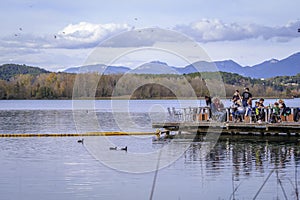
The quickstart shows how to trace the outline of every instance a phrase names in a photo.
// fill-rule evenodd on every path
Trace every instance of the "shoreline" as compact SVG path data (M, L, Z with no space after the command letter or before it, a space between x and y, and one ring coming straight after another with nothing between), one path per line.
M203 97L199 97L195 98L191 97L178 97L180 98L172 97L154 98L132 98L125 96L121 96L119 97L110 97L84 98L79 98L75 99L69 98L64 98L50 99L52 98L44 99L0 99L0 101L21 100L202 100L206 99ZM253 97L253 100L257 100L261 98L266 99L300 99L299 97ZM232 98L228 97L225 97L227 98L220 98L224 100L229 100Z

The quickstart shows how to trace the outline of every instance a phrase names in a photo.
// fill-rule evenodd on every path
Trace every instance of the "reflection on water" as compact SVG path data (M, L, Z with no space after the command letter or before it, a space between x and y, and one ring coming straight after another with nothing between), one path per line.
M191 144L190 148L175 162L158 172L157 180L154 193L154 199L253 199L257 193L257 199L285 199L284 194L290 199L296 199L296 189L300 183L299 176L300 154L300 148L298 144L291 143L285 144L238 142L218 142L207 156L201 147L206 144L200 142ZM77 138L0 138L0 145L0 187L1 199L126 199L149 199L154 173L131 174L114 170L102 164L89 155L82 144L77 144ZM126 144L130 150L139 149L141 145L139 144L140 138L125 136L111 138L121 145ZM144 139L144 148L156 150L161 147L161 144L154 144ZM138 160L127 165L141 165ZM125 152L120 152L121 157Z
M299 189L295 188L300 184L299 174L300 175L298 167L300 166L300 148L299 143L292 144L280 143L265 143L233 142L228 141L226 142L218 142L211 152L203 158L204 154L201 149L202 143L193 143L183 157L186 164L196 165L200 165L201 171L201 178L205 177L203 181L212 179L219 177L221 183L225 178L228 181L223 183L233 188L228 187L227 193L231 191L231 198L244 199L252 199L256 195L258 199L284 199L286 195L290 198L295 199L299 198ZM223 195L218 196L227 199ZM218 184L213 187L218 188ZM223 174L227 173L227 177ZM230 180L230 175L233 178Z
M254 170L257 172L264 173L264 169L272 166L277 169L285 168L300 162L300 151L299 145L295 144L284 144L286 143L279 144L273 143L269 144L268 142L264 143L246 143L236 142L232 143L228 141L226 142L218 142L214 148L210 152L206 157L202 157L203 153L202 154L201 150L202 143L192 143L190 147L185 154L185 163L191 163L198 162L204 159L209 162L210 166L206 167L212 169L216 172L223 168L224 160L231 160L235 176L238 178L241 172L244 175L250 175L251 171Z

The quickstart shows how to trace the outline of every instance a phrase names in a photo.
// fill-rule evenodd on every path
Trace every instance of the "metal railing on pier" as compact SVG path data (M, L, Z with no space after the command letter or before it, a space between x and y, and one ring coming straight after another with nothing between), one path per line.
M167 108L169 116L169 121L180 122L189 122L210 121L218 121L235 122L234 109L233 107L224 108L217 112L212 112L210 107L205 106L203 107L193 107L181 108L169 107ZM266 107L259 110L262 114L263 118L258 119L258 116L255 110L253 108L248 114L245 107L244 111L239 113L239 118L240 116L241 121L251 123L260 122L265 123L270 122L271 117L274 112L274 108ZM276 116L282 121L293 122L294 120L294 115L297 114L297 108L293 107L289 107L291 112L287 115L280 115Z

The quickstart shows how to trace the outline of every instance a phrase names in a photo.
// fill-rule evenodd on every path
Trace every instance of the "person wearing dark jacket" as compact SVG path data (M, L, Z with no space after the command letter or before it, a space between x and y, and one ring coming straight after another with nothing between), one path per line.
M206 106L210 108L209 111L209 119L211 119L212 113L211 108L212 110L212 101L211 97L207 96L205 96Z
M249 88L245 88L245 90L242 94L242 103L243 107L247 107L249 105L247 103L249 99L252 99L252 95L249 91Z
M232 101L236 101L242 99L241 95L240 94L239 90L235 90L235 93L233 94Z

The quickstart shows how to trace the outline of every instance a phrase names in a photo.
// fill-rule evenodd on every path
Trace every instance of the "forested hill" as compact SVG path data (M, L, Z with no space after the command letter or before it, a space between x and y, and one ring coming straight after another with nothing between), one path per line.
M0 79L4 80L8 80L17 75L22 74L26 74L37 75L43 73L50 73L50 72L44 69L24 65L12 64L3 64L5 65L0 65Z
M244 87L249 87L252 94L256 97L270 97L274 98L300 97L300 74L293 76L284 76L267 79L253 79L249 77L244 77L237 74L222 72L211 72L195 73L183 75L176 75L164 74L160 75L140 74L117 74L103 75L96 73L77 74L63 73L42 73L37 75L29 74L19 74L8 80L0 80L0 99L72 99L74 91L81 91L79 98L104 98L128 96L133 99L176 98L174 97L188 98L196 94L198 98L206 95L217 96L207 89L207 80L209 80L211 86L219 87L220 85L224 85L227 97L231 98L236 88L242 91ZM85 81L83 85L73 86L76 79ZM215 78L221 75L222 81ZM81 86L85 88L84 90L78 90ZM193 87L193 92L189 89ZM141 87L136 88L137 84Z

